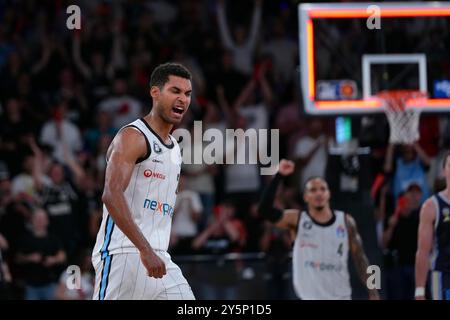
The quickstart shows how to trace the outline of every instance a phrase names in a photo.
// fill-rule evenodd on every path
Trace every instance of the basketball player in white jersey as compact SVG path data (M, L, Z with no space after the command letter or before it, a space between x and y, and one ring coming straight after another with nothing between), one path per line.
M121 128L109 147L107 154L107 164L104 191L102 197L103 205L103 219L93 251L92 261L96 272L94 299L133 299L195 299L192 291L178 266L173 263L170 256L167 252L181 164L181 154L176 140L170 135L173 125L178 124L189 107L192 92L191 75L187 69L181 65L173 63L167 63L157 67L151 75L150 90L153 106L149 114Z
M290 175L294 170L294 162L282 159L279 165L278 173L263 193L259 208L261 216L273 222L277 227L290 230L296 235L293 248L293 284L298 298L306 300L351 300L351 292L350 277L347 263L349 250L351 252L357 270L365 287L368 276L367 272L368 260L363 250L362 242L354 220L351 216L341 211L331 209L329 205L330 193L326 181L321 178L311 178L306 182L304 190L304 200L308 208L302 212L296 209L287 209L282 211L273 207L273 202L277 187L283 176ZM368 289L369 299L379 299L378 291Z

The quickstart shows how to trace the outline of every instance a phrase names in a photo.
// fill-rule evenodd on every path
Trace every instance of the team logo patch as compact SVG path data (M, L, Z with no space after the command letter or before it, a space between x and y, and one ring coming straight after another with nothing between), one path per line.
M341 225L339 225L336 230L336 234L338 238L343 238L345 235L345 228Z
M450 222L450 209L448 208L444 208L442 212L444 217L443 220L443 222Z
M303 224L303 228L307 230L310 230L312 227L312 222L310 221L305 221Z
M156 153L158 154L162 152L162 150L160 146L155 142L153 144L153 148L155 152Z

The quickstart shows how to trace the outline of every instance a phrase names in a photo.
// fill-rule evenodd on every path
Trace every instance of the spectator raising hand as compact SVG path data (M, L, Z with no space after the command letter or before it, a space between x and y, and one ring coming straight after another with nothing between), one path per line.
M217 4L217 15L220 34L223 45L226 49L231 51L233 56L233 64L237 70L245 74L250 75L252 71L253 59L254 52L256 45L258 36L258 32L261 20L262 12L262 1L260 0L255 1L250 30L247 35L247 29L242 26L237 26L233 28L233 32L234 40L230 33L230 29L226 17L225 0L219 0Z
M246 233L244 225L241 220L234 217L235 207L230 203L225 203L223 206L219 207L217 213L211 221L207 228L194 239L191 246L196 250L205 249L213 250L213 252L218 250L221 251L224 249L235 251L239 250L245 245Z

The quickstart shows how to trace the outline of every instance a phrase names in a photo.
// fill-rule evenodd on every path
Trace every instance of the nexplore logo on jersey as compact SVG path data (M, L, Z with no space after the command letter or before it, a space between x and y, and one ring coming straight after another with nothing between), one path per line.
M318 261L305 261L305 266L306 268L310 268L321 271L332 271L339 272L342 270L343 266L340 264L327 263Z
M165 175L161 173L152 171L148 169L143 172L145 173L143 173L146 178L154 178L163 180L165 179Z
M145 209L149 209L154 211L154 213L160 213L164 216L168 215L168 216L172 217L173 215L174 210L172 206L167 203L163 203L155 200L145 199L144 202L143 206Z

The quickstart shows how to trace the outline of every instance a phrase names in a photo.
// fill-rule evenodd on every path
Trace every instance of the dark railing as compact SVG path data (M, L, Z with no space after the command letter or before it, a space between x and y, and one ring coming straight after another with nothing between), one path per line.
M274 258L273 259L262 252L256 253L237 253L215 254L187 255L181 255L173 256L173 261L179 265L184 275L188 281L197 299L204 300L235 300L270 299L296 299L292 286L292 278L291 261L290 257L285 257L280 259Z

